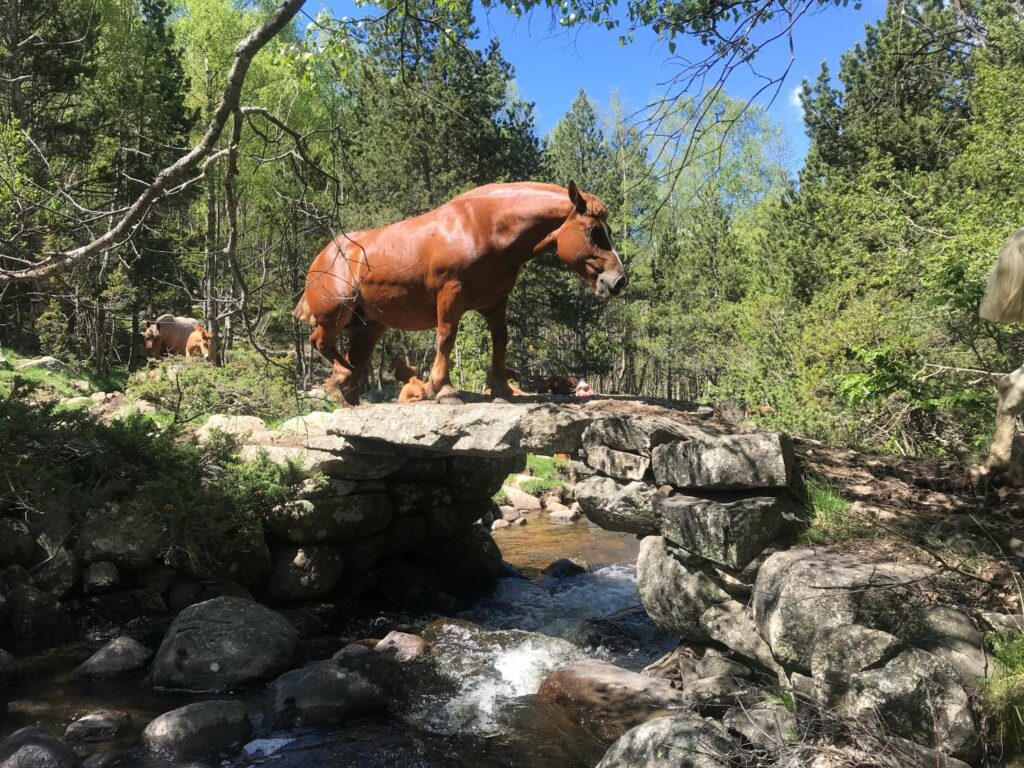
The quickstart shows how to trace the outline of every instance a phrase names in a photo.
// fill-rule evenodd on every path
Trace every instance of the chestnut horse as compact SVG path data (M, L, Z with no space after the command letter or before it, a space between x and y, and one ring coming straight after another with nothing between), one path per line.
M436 327L436 356L425 388L427 396L439 399L456 394L450 382L450 360L461 315L474 309L484 317L492 338L492 364L486 380L495 396L511 397L505 362L508 335L506 314L508 298L520 269L532 258L553 251L565 265L581 277L602 301L622 291L628 279L610 238L607 207L599 197L580 191L572 181L567 188L543 183L489 184L462 194L433 211L378 229L361 231L334 238L316 258L308 271L304 293L293 313L296 318L316 326L309 340L334 368L324 387L353 403L358 401L359 383L370 360L373 348L388 327L411 331ZM337 336L343 331L350 336L349 351L343 359L336 346Z
M144 334L144 346L148 357L160 357L165 353L186 355L188 341L196 325L200 325L196 319L187 317L179 317L164 313L148 326Z
M200 323L196 322L193 326L193 330L187 339L185 357L192 357L194 353L207 361L211 361L212 351L212 336Z

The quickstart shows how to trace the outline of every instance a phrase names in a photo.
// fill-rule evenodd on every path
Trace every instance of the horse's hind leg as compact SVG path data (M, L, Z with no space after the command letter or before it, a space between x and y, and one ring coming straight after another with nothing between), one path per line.
M324 386L328 393L340 391L352 373L338 350L337 341L339 333L351 317L353 309L346 307L341 307L332 314L323 318L317 317L317 324L309 338L310 342L325 359L331 363L333 372L325 381Z
M350 404L356 404L359 399L361 384L371 360L374 347L386 331L386 327L373 321L362 324L357 320L350 329L351 333L348 352L345 359L348 369L344 379L339 382L341 393Z
M995 435L987 457L982 465L981 472L985 474L1011 471L1011 480L1017 481L1024 467L1012 467L1013 442L1017 417L1024 411L1024 366L999 379L998 385L998 398Z

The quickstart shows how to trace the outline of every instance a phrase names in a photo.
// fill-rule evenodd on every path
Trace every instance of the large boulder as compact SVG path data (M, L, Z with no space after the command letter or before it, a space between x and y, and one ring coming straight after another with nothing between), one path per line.
M703 641L710 639L700 619L707 609L713 605L730 601L730 596L703 571L689 568L670 551L662 537L651 536L643 539L637 561L637 578L640 597L650 617L662 628L690 640Z
M75 670L75 677L103 678L112 677L143 668L153 655L151 650L129 636L121 636L111 640L98 650Z
M722 725L710 719L705 719L690 713L655 719L634 728L615 741L596 768L727 768L732 765L738 746Z
M434 482L399 482L389 483L388 490L395 515L402 516L419 514L430 508L446 506L454 502L458 494L457 490L450 486ZM492 494L479 494L483 497L488 497Z
M681 489L690 488L729 490L788 487L794 481L796 462L792 444L788 437L779 433L755 433L676 441L657 446L652 450L652 467L657 484L668 484Z
M178 615L168 630L155 658L151 675L153 685L159 688L211 692L228 690L244 684L274 676L288 667L294 659L298 638L295 628L281 615L255 601L234 597L219 597L187 608Z
M151 721L143 731L142 741L149 750L175 760L186 760L203 758L211 754L244 743L253 734L244 702L226 700L222 701L207 701L190 704L166 713Z
M76 549L79 559L85 564L103 561L112 562L120 568L130 572L140 571L156 563L162 553L168 549L169 529L166 520L146 502L133 502L121 505L111 504L90 512L83 523Z
M34 539L28 526L23 522L14 518L0 518L0 568L12 565L26 566L31 562L35 544Z
M112 563L100 561L86 567L82 575L82 591L86 596L112 591L121 585L121 577L116 565Z
M54 595L24 584L18 584L11 591L4 602L0 603L0 646L9 648L16 653L28 653L54 647L72 638L76 631L75 624L67 610Z
M767 644L759 635L748 607L736 600L713 604L701 614L699 621L701 627L709 638L724 645L739 654L758 663L764 667L778 672L778 667Z
M692 553L734 569L742 569L768 546L780 531L793 505L787 497L762 496L720 501L681 495L654 500L654 507L662 535L670 541Z
M0 768L78 768L81 764L80 759L70 747L41 727L27 727L16 731L0 743Z
M617 451L636 453L649 458L654 448L667 442L708 437L710 433L707 430L668 416L638 416L612 416L598 419L590 423L583 435L584 448L588 451L597 446L606 446Z
M274 565L266 587L268 597L276 601L303 600L326 596L332 592L340 580L344 569L344 558L340 547L325 545L310 545L298 547L288 547L275 552Z
M20 674L20 666L17 660L13 655L0 648L0 689L12 684Z
M533 512L540 511L543 506L539 498L519 488L510 485L502 487L502 491L509 504L515 509L519 511Z
M131 725L132 719L128 713L109 710L100 710L87 713L75 718L67 727L64 738L71 742L92 743L114 741L125 736Z
M983 751L983 742L973 715L968 697L961 684L959 675L949 663L920 649L908 648L882 667L851 674L846 678L838 695L834 686L828 703L837 714L857 720L869 727L874 724L881 729L919 744L967 761L975 760Z
M385 656L360 646L371 657L363 658L362 652L347 651L330 660L318 662L286 673L275 680L268 690L266 720L271 727L276 728L332 723L370 715L386 710L390 703L390 670L384 669L390 662Z
M964 684L969 690L974 691L991 672L992 663L988 656L983 635L966 614L949 605L932 605L924 607L918 614L912 640L913 644L949 662L959 674Z
M215 414L210 417L205 424L198 429L196 433L199 442L207 442L216 430L244 440L258 439L268 432L268 428L265 422L260 418L253 416L222 414Z
M646 676L598 659L583 659L554 670L543 682L538 693L542 699L557 705L600 739L609 742L618 738L631 728L653 718L665 716L671 709L686 706L687 699L683 692L673 688L668 680Z
M840 626L859 624L903 637L913 633L917 626L916 617L925 602L920 586L932 576L932 570L918 565L875 561L844 553L822 553L809 549L795 549L772 554L762 566L755 582L752 604L758 630L779 662L805 672L809 671L818 633Z
M13 366L16 371L43 370L50 372L57 372L65 370L68 368L67 364L52 356L42 356L37 358L28 358L15 361Z
M575 496L587 518L605 530L634 533L640 536L658 535L659 529L654 510L654 501L662 495L657 489L646 483L635 481L623 484L612 478L594 475L577 483L574 490Z
M638 481L644 479L650 467L650 458L629 452L616 450L603 445L597 445L586 448L586 463L589 467L606 475L617 479Z
M389 497L381 492L360 494L299 499L275 507L268 517L267 524L271 533L279 538L298 544L336 544L372 535L386 529L393 517Z
M849 675L882 665L897 654L902 648L902 642L892 634L855 624L851 624L822 630L816 637L810 664L813 678L821 685L842 684Z

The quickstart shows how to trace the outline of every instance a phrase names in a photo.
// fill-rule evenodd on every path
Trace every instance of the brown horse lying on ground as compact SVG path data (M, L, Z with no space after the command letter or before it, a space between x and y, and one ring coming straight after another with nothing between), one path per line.
M199 322L195 318L177 317L169 314L165 314L158 317L153 324L148 326L144 334L144 346L148 357L154 358L169 354L187 355L189 339Z
M401 403L420 402L426 398L426 390L424 382L418 378L417 371L400 358L396 356L392 361L393 370L396 382L404 383L397 400Z
M196 354L200 356L208 362L211 358L211 349L212 335L198 322L193 325L193 330L189 336L186 345L186 357L190 357Z
M576 394L576 389L579 382L577 378L573 376L564 376L560 377L554 376L547 379L547 385L549 390L552 394L572 396Z
M334 238L314 261L308 272L304 293L293 313L296 318L316 326L309 340L334 368L324 387L353 403L359 400L359 386L374 347L388 327L411 331L437 328L437 353L425 388L426 396L440 398L456 394L450 382L450 360L461 316L471 310L484 315L492 337L492 362L487 382L495 396L511 397L505 362L508 336L506 314L509 295L520 269L532 258L552 251L604 301L619 293L627 285L627 276L612 244L607 222L608 208L598 197L582 192L571 181L568 188L547 184L524 182L487 185L458 196L436 210L383 228L352 233ZM350 336L349 352L342 358L335 343L342 331Z

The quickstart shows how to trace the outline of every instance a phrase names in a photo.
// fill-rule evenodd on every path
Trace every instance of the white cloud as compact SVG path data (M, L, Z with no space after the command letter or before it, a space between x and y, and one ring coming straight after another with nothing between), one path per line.
M803 88L802 84L796 86L790 91L788 100L790 105L802 111L801 95Z

